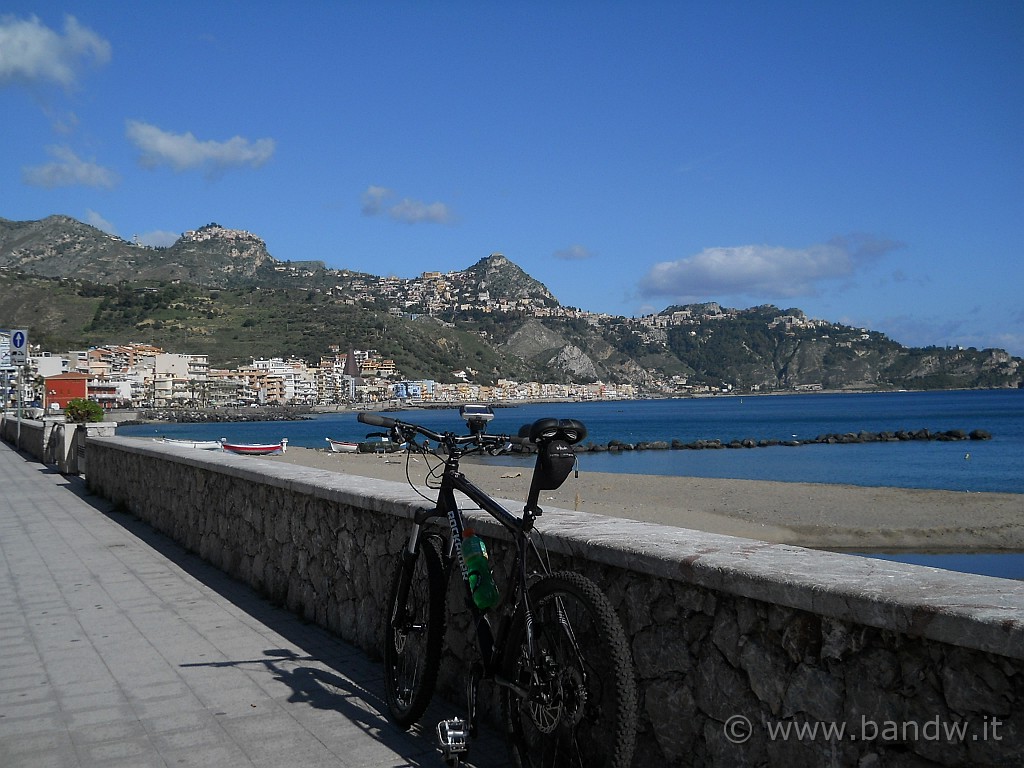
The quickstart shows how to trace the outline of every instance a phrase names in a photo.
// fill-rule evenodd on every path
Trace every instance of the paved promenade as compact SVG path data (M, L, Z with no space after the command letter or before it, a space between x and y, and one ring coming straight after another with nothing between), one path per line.
M3 768L195 766L205 768L249 766L316 767L442 766L433 735L434 723L455 713L452 707L435 702L419 732L402 733L384 717L382 667L359 650L277 608L128 515L114 512L105 500L88 495L80 478L63 476L0 443L0 764ZM485 768L507 765L504 743L489 733L475 743L473 765Z

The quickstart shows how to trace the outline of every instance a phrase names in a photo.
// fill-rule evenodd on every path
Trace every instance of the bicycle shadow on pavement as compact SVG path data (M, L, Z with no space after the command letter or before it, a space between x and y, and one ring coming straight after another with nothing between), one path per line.
M309 655L300 655L290 648L265 649L261 658L206 662L181 663L180 668L225 668L262 667L271 674L272 679L285 685L292 692L287 699L288 703L305 703L316 709L336 712L377 738L377 732L390 726L378 710L379 697L347 676L336 674L319 658Z

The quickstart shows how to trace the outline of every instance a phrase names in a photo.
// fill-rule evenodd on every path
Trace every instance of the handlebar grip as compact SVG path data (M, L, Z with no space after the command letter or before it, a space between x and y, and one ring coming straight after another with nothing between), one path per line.
M390 429L398 423L395 419L371 412L362 412L357 415L358 421L367 424L386 428Z

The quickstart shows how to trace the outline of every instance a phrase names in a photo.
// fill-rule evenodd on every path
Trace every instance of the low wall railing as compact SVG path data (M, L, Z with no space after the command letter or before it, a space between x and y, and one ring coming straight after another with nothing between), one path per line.
M640 730L635 765L881 765L902 760L918 765L1000 765L1024 763L1024 584L1009 581L548 508L538 525L556 567L573 568L593 578L611 598L629 638L640 691ZM400 484L220 453L186 449L127 438L88 438L87 485L264 595L375 655L380 653L388 582L410 518L426 502ZM441 692L460 702L473 650L467 641L468 612L450 617L439 684ZM508 557L501 528L482 513L468 513L495 557ZM448 604L462 606L453 592Z
M43 463L53 465L63 474L80 474L84 468L84 454L86 439L90 436L114 436L117 423L105 422L81 424L65 422L64 418L22 419L4 414L0 420L0 438Z

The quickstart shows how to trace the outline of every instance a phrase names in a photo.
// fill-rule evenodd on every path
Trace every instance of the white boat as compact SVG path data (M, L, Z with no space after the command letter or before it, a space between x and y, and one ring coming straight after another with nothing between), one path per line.
M334 440L330 438L325 438L329 446L330 452L343 453L354 453L358 451L359 442Z
M281 453L285 453L288 440L284 437L278 444L236 444L227 442L227 438L221 438L221 445L223 449L237 454L246 455L268 455Z
M165 438L157 438L156 442L182 447L204 450L221 450L222 444L216 440L192 440Z

